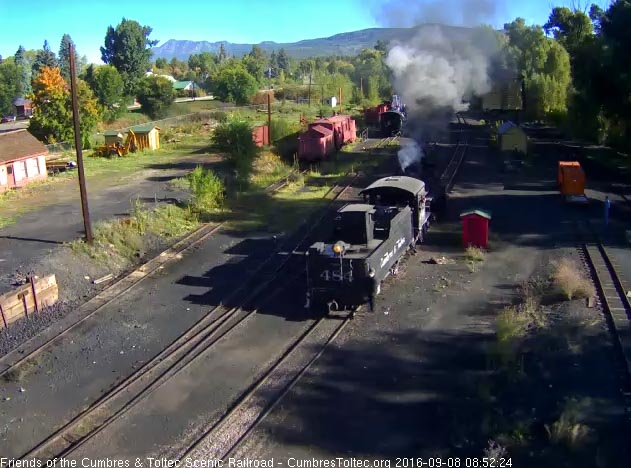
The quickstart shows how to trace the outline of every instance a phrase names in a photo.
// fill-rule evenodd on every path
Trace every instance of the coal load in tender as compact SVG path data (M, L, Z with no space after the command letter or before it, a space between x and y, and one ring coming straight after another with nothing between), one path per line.
M422 240L429 225L430 216L427 193L423 181L402 175L380 179L362 191L365 203L344 205L336 214L330 234L325 240L312 244L307 253L307 305L315 309L336 310L348 308L369 302L372 310L375 296L380 293L382 281L396 270L399 261L406 251Z

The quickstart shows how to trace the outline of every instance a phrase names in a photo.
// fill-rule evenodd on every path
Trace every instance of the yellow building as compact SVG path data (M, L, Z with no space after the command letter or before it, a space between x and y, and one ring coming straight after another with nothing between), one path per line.
M524 154L528 154L528 137L521 127L519 127L512 122L506 121L498 128L498 139L500 151L516 151Z
M150 124L148 125L142 125L130 128L135 133L138 145L138 150L142 150L147 149L155 150L159 149L160 145L159 136L160 128L156 126Z

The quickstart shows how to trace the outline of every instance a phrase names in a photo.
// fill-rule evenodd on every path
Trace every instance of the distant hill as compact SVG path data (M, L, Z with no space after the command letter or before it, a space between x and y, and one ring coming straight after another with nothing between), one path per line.
M396 39L403 40L410 38L420 29L431 25L427 24L409 28L373 28L337 34L331 37L305 40L292 43L279 43L268 41L257 44L265 51L269 53L284 48L289 55L295 58L300 58L335 55L355 55L363 49L374 46L378 40L391 41ZM187 60L191 54L197 54L205 51L217 54L222 43L228 55L233 55L240 57L250 52L253 44L240 44L223 41L215 42L180 40L170 39L162 45L152 48L154 59L159 58L171 59L175 57L181 60ZM471 33L470 28L439 25L446 34L457 35L463 37Z

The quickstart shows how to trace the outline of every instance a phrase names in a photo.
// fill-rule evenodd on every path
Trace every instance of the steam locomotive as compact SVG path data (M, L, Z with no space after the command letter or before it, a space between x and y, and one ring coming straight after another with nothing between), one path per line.
M361 191L364 203L347 204L337 211L331 231L325 240L312 244L307 252L307 306L315 310L340 310L353 307L368 302L373 311L375 298L380 293L382 281L391 274L396 274L400 260L406 252L422 241L430 223L430 206L431 198L425 188L424 182L416 178L404 176L393 176L380 179Z

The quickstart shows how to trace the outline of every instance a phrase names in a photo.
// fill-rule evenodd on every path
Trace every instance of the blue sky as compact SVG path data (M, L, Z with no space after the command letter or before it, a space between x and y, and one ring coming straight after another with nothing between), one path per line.
M289 0L204 0L167 1L163 0L0 0L0 56L12 56L20 44L29 49L41 48L44 38L48 40L52 50L57 52L62 34L68 33L76 43L78 52L97 64L101 62L99 48L102 44L107 27L118 24L123 16L154 28L151 38L160 40L160 44L170 39L206 40L211 41L226 40L231 42L256 43L266 40L285 42L328 36L338 33L383 25L375 17L380 5L394 0L319 0L315 1ZM572 0L529 0L518 2L506 0L504 9L488 22L498 27L518 16L524 17L531 23L545 23L552 5L569 4ZM400 5L419 0L396 0Z

